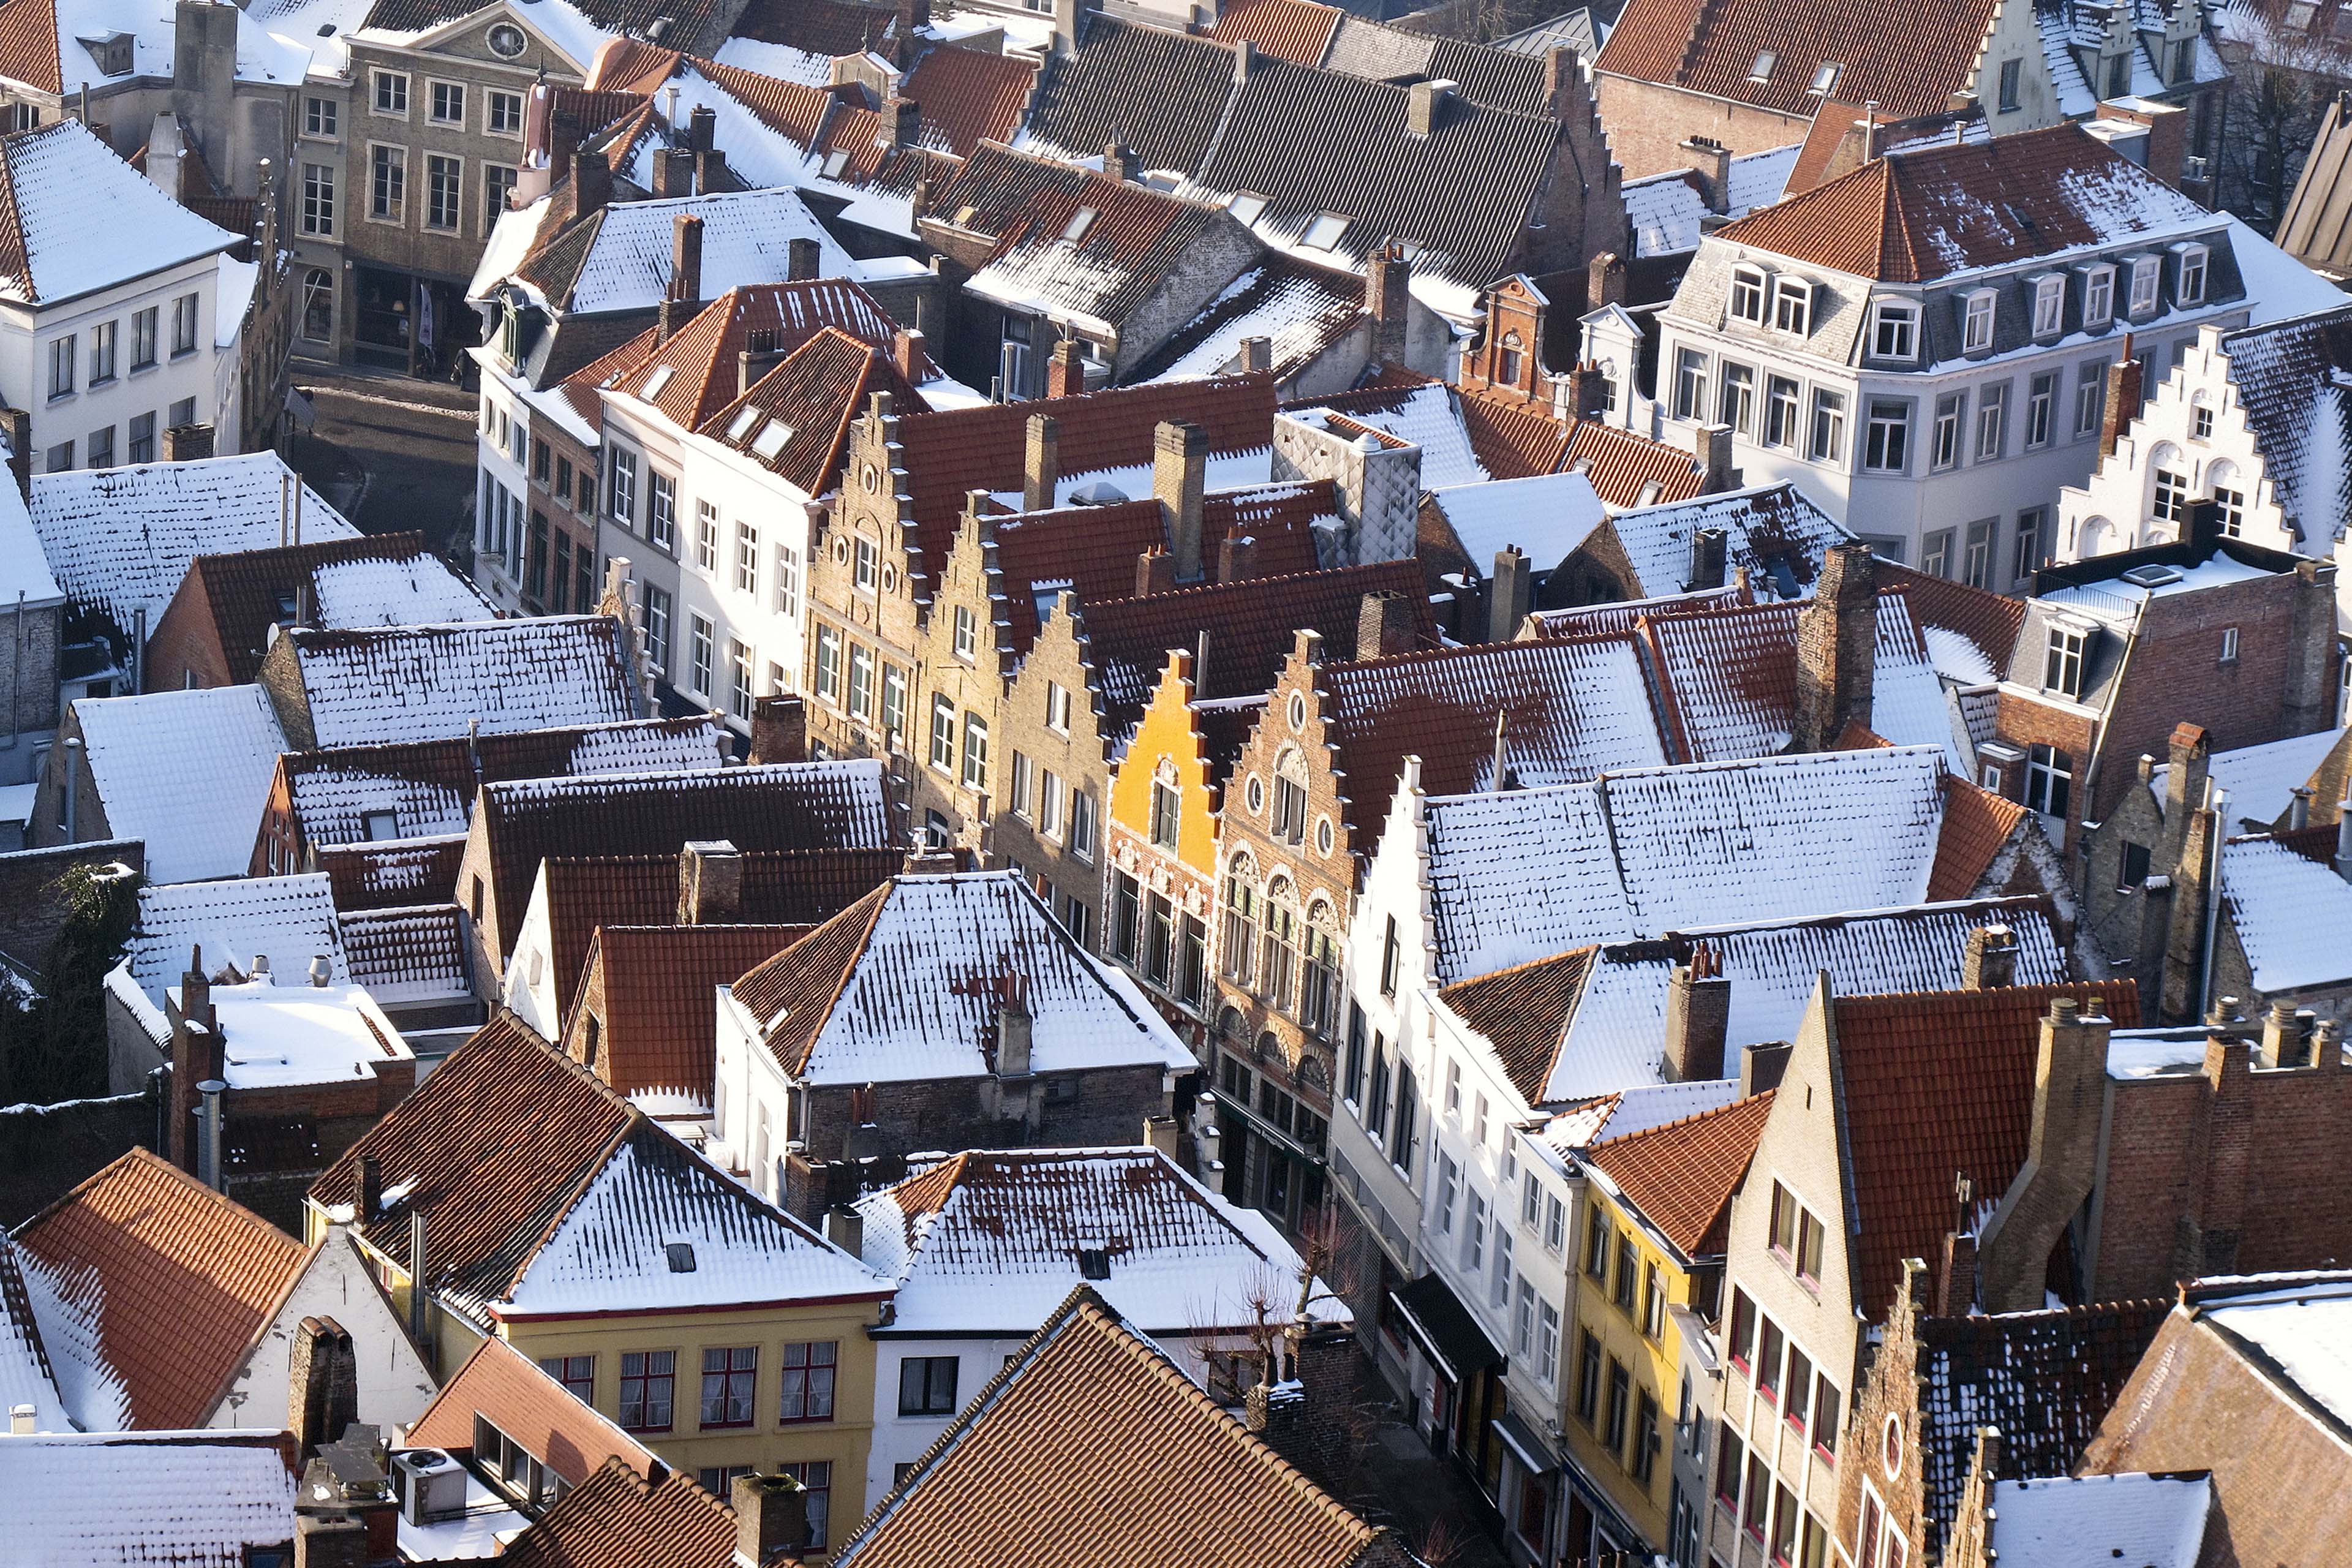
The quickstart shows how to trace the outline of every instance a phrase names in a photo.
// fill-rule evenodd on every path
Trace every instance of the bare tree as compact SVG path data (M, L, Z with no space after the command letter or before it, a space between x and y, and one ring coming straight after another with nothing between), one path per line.
M2226 206L2268 231L2283 214L2329 99L2352 81L2352 49L2291 23L2309 20L2310 6L2294 0L2250 0L2231 12L2225 53L2231 67L2220 174Z

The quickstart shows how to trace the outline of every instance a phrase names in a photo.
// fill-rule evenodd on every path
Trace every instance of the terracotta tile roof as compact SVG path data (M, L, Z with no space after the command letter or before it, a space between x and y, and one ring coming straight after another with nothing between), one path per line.
M2041 1021L2056 995L2099 1000L2119 1028L2137 1026L2138 990L2127 980L1832 1000L1847 1161L1846 1189L1856 1207L1853 1275L1857 1306L1868 1322L1883 1321L1896 1294L1904 1258L1932 1256L1954 1224L1954 1180L1965 1173L1979 1198L1997 1202L2025 1159L2032 1110Z
M1927 282L1969 269L2016 264L2076 247L2111 243L2139 233L2169 232L2210 216L2205 210L2071 122L1981 142L1934 147L1878 159L1814 189L1759 210L1718 231L1719 239L1864 277L1900 282Z
M338 910L369 910L453 901L467 840L461 834L440 838L322 847L314 850L318 868L330 877Z
M1507 1076L1528 1105L1541 1105L1570 1017L1590 975L1598 948L1585 947L1461 981L1440 989L1438 995L1447 1007L1491 1045Z
M1584 1159L1603 1173L1633 1208L1658 1228L1687 1260L1719 1255L1726 1249L1731 1198L1742 1183L1766 1122L1774 1092L1768 1090L1724 1107L1601 1142Z
M698 58L691 61L694 69L740 101L763 123L804 148L814 144L827 115L842 99L833 91Z
M228 684L247 684L255 679L272 626L287 620L298 592L310 585L315 567L327 563L366 560L407 561L428 552L422 534L400 533L194 557L183 592L199 595L226 664Z
M741 925L635 926L604 924L594 933L584 965L588 977L583 994L602 994L592 1060L586 1009L575 1006L568 1016L564 1048L624 1096L647 1091L681 1093L708 1103L715 1073L716 986L731 985L753 968L814 928L811 925Z
M682 428L704 429L719 414L737 405L740 395L739 354L751 346L753 333L772 334L772 351L793 355L823 333L831 332L855 345L887 351L893 342L891 323L863 289L845 279L814 280L736 289L709 304L665 342L646 344L648 352L615 366L609 363L628 352L628 345L570 379L584 383L597 366L622 369L609 391L643 399L653 378L666 367L669 373L649 401Z
M41 1275L78 1322L83 1342L122 1388L120 1426L150 1430L204 1426L310 1255L299 1242L145 1150L133 1150L95 1173L24 1225L16 1235L20 1264L26 1273Z
M667 1467L649 1450L567 1390L505 1341L493 1335L481 1342L410 1427L406 1447L471 1449L475 1441L474 1416L478 1413L558 1473L568 1486L580 1487L608 1463L620 1465L638 1478L665 1473Z
M658 21L667 22L680 39L697 39L707 30L721 8L710 0L587 0L579 7L587 22L602 34L642 37ZM424 32L475 13L469 0L376 0L363 26L396 32Z
M1947 775L1943 782L1945 807L1927 890L1930 902L1969 898L2028 813L2028 808L1958 776Z
M647 1481L619 1458L610 1458L586 1480L574 1487L506 1547L499 1561L507 1568L734 1568L737 1527L732 1513L683 1471L669 1473L658 1485Z
M592 95L607 100L622 111L636 107L636 103L666 82L684 58L681 51L640 39L623 37L612 40L597 52L583 89L555 89L585 100ZM597 123L602 124L620 117L616 111Z
M37 90L55 94L64 91L58 49L59 32L54 0L9 0L0 6L0 75Z
M1979 1429L1990 1426L2002 1433L2002 1478L2070 1476L2172 1309L2169 1300L2140 1300L1998 1315L1922 1319L1918 1324L1919 1459L1923 1479L1927 1551L1939 1556L1958 1512Z
M1881 557L1874 564L1881 589L1900 588L1906 595L1915 623L1926 628L1941 628L1964 637L1979 650L1995 672L2007 669L2028 612L2023 600L1918 571Z
M1125 23L1097 13L1085 17L1078 47L1056 57L1041 73L1026 130L1028 141L1079 157L1097 156L1113 142L1135 152L1144 171L1198 172L1216 142L1236 76L1236 49L1228 44L1152 26Z
M1571 430L1543 409L1522 403L1482 395L1475 391L1459 391L1457 399L1463 426L1477 460L1492 478L1501 479L1555 473L1565 468L1571 441ZM1630 505L1630 500L1614 501L1616 505Z
M1885 119L1943 110L1952 92L1973 87L1978 57L1996 9L1994 0L1969 0L1905 14L1898 26L1885 6L1864 0L1824 0L1798 6L1780 0L1630 0L1592 65L1597 72L1643 79L1810 120L1822 102L1810 89L1822 63L1842 66L1836 85L1839 97L1853 101L1876 100ZM1750 80L1761 51L1776 55L1766 82Z
M473 994L470 942L461 910L453 903L383 910L342 911L337 925L345 944L352 980L380 1005L388 1007L425 1001L471 1001Z
M1688 451L1592 420L1579 420L1573 426L1564 466L1584 474L1605 503L1620 509L1639 505L1651 484L1658 486L1649 503L1680 502L1700 495L1705 477Z
M1111 1562L1128 1568L1198 1568L1202 1563L1278 1563L1296 1568L1410 1561L1386 1531L1377 1531L1307 1479L1218 1407L1165 1352L1127 1324L1092 1290L1081 1287L1016 1355L848 1541L835 1559L838 1568L933 1568L940 1563L1024 1563L1044 1568ZM1089 1463L1087 1457L1116 1453L1118 1464Z
M928 49L903 79L900 94L920 105L925 143L942 146L958 157L970 157L983 141L1009 142L1019 130L1040 68L1027 58L947 46Z
M851 422L877 391L890 394L894 406L918 412L929 408L919 391L906 380L888 352L830 325L806 340L740 396L725 404L702 421L697 434L740 452L813 499L831 492L839 475ZM773 439L778 426L785 432L780 446ZM723 383L730 391L739 377L729 377Z
M1224 44L1245 40L1262 52L1303 66L1319 66L1343 13L1340 9L1308 0L1245 0L1241 4L1224 6L1206 36Z

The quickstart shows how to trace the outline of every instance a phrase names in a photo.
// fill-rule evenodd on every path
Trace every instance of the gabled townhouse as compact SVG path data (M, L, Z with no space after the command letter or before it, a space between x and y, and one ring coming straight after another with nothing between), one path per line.
M2168 367L2209 323L2229 328L2301 313L2330 302L2333 291L2226 216L2211 213L2075 125L1893 153L1709 235L1657 325L1658 415L1670 427L1729 426L1735 466L1748 483L1786 479L1892 559L2005 592L2053 554L2052 496L2095 466L2115 367L2126 361ZM1586 356L1632 363L1638 352L1615 325L1591 325ZM1990 211L2015 213L2022 222L1986 222Z
M109 1164L19 1226L13 1243L0 1242L0 1268L12 1275L7 1314L27 1311L55 1382L51 1398L78 1429L96 1432L286 1426L295 1347L305 1318L331 1315L358 1355L354 1415L382 1425L414 1420L434 1394L435 1375L411 1345L394 1305L378 1290L369 1260L345 1228L325 1226L305 1244L144 1149L132 1151Z
M1236 1405L1265 1373L1258 1361L1268 1329L1293 1319L1302 1300L1322 1324L1345 1325L1348 1312L1297 1254L1255 1216L1219 1199L1159 1147L1030 1152L978 1150L917 1163L904 1181L859 1200L857 1230L868 1266L897 1284L892 1321L877 1331L878 1405L869 1489L881 1494L915 1466L964 1407L1076 1288L1089 1288L1128 1318L1220 1404Z
M1198 1065L1135 986L1115 967L1081 949L1018 878L1008 873L941 871L897 877L720 992L713 1152L793 1212L812 1216L854 1202L863 1187L895 1178L908 1153L946 1143L972 1148L1116 1146L1171 1112L1178 1083Z
M310 1230L347 1224L387 1293L409 1312L441 1373L456 1373L484 1339L499 1338L533 1361L562 1363L556 1380L673 1465L717 1489L742 1467L786 1468L808 1489L811 1533L864 1511L874 1353L864 1331L876 1323L890 1293L887 1283L701 1158L586 1071L511 1019L499 1018L447 1059L397 1110L311 1186L305 1215ZM830 1365L829 1388L808 1370Z

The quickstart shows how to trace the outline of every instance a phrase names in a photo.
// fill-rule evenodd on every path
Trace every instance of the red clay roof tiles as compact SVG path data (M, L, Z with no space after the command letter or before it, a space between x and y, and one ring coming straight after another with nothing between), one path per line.
M478 1413L530 1453L541 1457L571 1487L580 1486L609 1461L644 1478L664 1468L651 1452L580 1400L502 1339L486 1338L419 1416L408 1433L407 1447L471 1449L475 1440L474 1416Z
M1528 1104L1542 1104L1568 1020L1590 974L1598 949L1585 947L1461 981L1443 988L1438 994L1447 1006L1491 1044L1505 1072Z
M1244 0L1239 4L1225 5L1206 36L1226 44L1244 40L1262 52L1303 66L1320 66L1343 12L1336 7L1306 0Z
M1842 100L1876 101L1885 119L1944 110L1952 92L1973 88L1979 54L1996 8L1993 0L1958 0L1948 5L1910 7L1898 14L1872 0L1631 0L1593 63L1597 72L1646 80L1810 120L1822 102L1810 89L1824 62L1841 66L1834 86ZM1764 82L1752 79L1764 51L1773 54Z
M1763 1130L1774 1094L1770 1089L1723 1107L1599 1143L1585 1158L1613 1183L1624 1198L1688 1259L1722 1254L1727 1244L1730 1200L1743 1180Z

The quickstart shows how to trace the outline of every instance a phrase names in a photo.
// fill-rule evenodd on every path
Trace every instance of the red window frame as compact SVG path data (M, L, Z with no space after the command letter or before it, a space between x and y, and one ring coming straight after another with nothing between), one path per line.
M589 1354L555 1356L541 1358L539 1363L541 1369L583 1403L593 1405L595 1356Z
M675 1421L675 1350L623 1352L619 1410L624 1427L630 1431L660 1432L671 1430ZM646 1419L656 1407L655 1397L657 1389L664 1418L658 1424ZM640 1418L635 1425L626 1419L634 1398ZM632 1377L627 1369L632 1357L638 1358L639 1373ZM664 1370L654 1370L658 1360Z
M779 1421L784 1424L824 1423L834 1419L838 1342L795 1342L782 1346Z
M705 1429L746 1427L755 1424L758 1346L705 1348L702 1353L701 1397L699 1404L699 1426ZM721 1415L713 1418L714 1394Z

